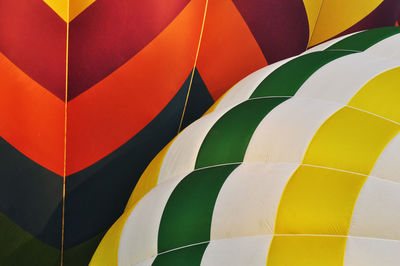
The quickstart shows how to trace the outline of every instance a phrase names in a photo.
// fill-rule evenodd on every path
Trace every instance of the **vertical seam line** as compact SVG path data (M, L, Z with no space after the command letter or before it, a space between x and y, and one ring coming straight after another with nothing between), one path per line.
M69 0L67 0L67 13L66 46L65 79L65 90L64 113L64 141L63 164L63 174L62 197L62 213L61 236L61 252L60 265L63 266L64 248L65 216L65 203L66 181L67 147L67 113L68 91L68 66L69 44Z
M194 64L192 71L190 80L188 90L186 97L183 111L181 117L180 122L177 133L178 135L181 130L183 120L187 106L188 100L190 93L194 75L195 69L196 66L199 53L202 40L203 33L204 29L206 16L207 12L208 4L208 0L206 0L205 9L204 11L202 25L199 39L196 54Z

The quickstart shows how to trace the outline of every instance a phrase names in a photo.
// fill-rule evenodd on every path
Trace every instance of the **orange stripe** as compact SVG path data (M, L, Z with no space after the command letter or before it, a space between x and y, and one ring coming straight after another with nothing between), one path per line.
M235 83L249 74L262 67L268 65L262 52L247 25L231 0L220 0L209 2L201 47L198 61L196 67L215 101L228 89L232 87Z
M173 22L146 47L124 65L95 86L69 102L68 111L69 122L68 127L68 145L67 158L68 162L67 175L71 174L91 165L123 144L142 129L162 110L178 91L189 74L193 66L202 23L205 0L194 0L189 3Z
M61 176L63 173L63 162L64 112L64 102L39 85L8 60L4 55L0 53L0 82L1 86L0 95L0 133L3 138L21 152L28 157L39 164Z

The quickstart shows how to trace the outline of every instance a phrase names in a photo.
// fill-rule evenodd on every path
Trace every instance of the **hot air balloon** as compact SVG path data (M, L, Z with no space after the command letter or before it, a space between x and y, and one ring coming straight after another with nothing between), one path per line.
M225 0L121 0L63 0L0 0L0 130L1 134L0 193L0 261L7 265L70 265L87 264L104 233L122 213L134 186L148 164L161 149L184 128L200 116L228 89L251 72L281 59L293 56L316 44L339 35L369 28L394 25L399 9L398 0L328 1L267 0L263 1Z
M400 154L400 108L398 102L400 95L400 27L389 27L366 31L331 40L297 56L272 64L257 71L242 80L230 90L201 118L186 128L154 158L139 181L129 201L124 213L106 234L92 258L91 265L334 265L398 265L400 258L400 196L400 168L398 161Z

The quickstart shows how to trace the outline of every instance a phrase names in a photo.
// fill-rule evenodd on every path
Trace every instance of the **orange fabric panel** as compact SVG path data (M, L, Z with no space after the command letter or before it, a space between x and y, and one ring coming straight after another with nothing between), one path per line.
M192 0L171 24L141 51L121 67L97 84L68 103L68 124L67 135L68 139L67 152L67 175L74 173L87 167L109 154L131 138L147 125L167 104L181 87L193 67L200 34L206 0Z
M218 99L224 92L235 84L235 83L256 70L267 65L267 62L262 52L247 25L231 0L220 0L216 1L209 1L208 6L203 35L200 48L199 57L196 66L199 72L210 92L214 100Z
M61 176L63 175L64 149L64 102L34 81L11 62L1 52L0 55L0 129L1 137L30 159Z

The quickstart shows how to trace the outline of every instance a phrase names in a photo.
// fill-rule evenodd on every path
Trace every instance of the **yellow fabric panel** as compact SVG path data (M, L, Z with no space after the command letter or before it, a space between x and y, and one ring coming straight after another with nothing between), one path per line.
M157 185L159 175L162 164L166 154L170 146L174 142L175 138L168 144L163 148L151 162L147 167L136 185L129 199L125 210L129 209L134 205L145 195L153 188Z
M359 91L351 100L348 105L376 114L400 123L400 110L399 106L400 92L400 67L398 67L393 69L386 71L375 77L362 87Z
M126 210L123 214L112 226L107 232L101 241L94 254L89 264L90 265L95 266L114 265L118 265L118 251L120 238L125 224L127 220L137 203L137 201L130 209Z
M271 242L266 263L267 266L335 266L343 265L346 242L346 237L311 236L294 236L290 235L288 236L274 236Z
M349 28L364 18L383 2L383 0L324 0L310 41L309 46L315 45L331 38Z
M300 165L288 182L282 195L279 205L274 230L275 234L315 234L338 235L347 235L351 221L352 213L359 193L366 179L367 176L323 168Z
M306 10L308 20L309 28L309 42L310 40L315 27L317 20L322 4L323 0L303 0L304 5Z
M348 107L344 107L331 116L318 130L314 136L304 156L303 163L345 170L365 174L369 174L383 149L400 130L400 126L397 124L370 114Z
M84 11L87 7L91 5L95 0L43 0L46 4L54 10L64 21L69 22L71 21L77 16ZM68 13L68 8L69 10L69 16Z

